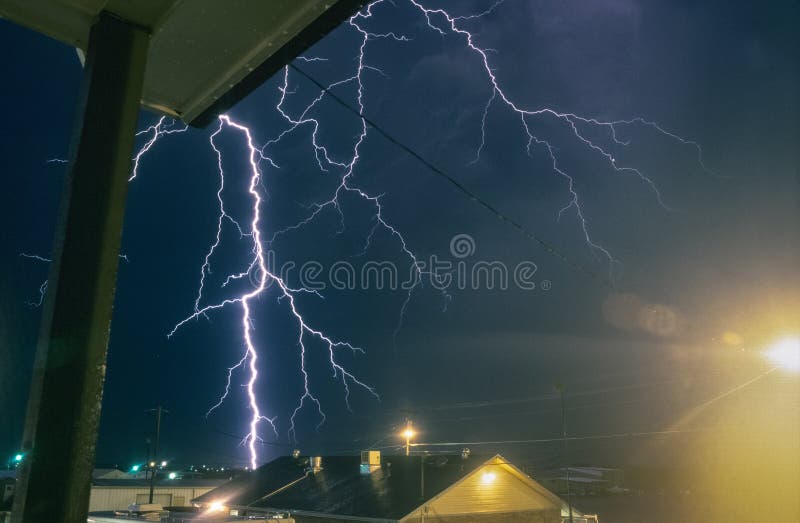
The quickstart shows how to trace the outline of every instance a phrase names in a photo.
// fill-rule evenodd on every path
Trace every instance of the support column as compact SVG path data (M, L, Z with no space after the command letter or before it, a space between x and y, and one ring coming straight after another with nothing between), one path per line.
M69 158L70 162L61 202L46 298L44 302L32 384L29 398L23 446L25 454L15 494L12 521L16 523L85 523L88 508L102 395L128 178L142 88L149 37L147 30L102 12L91 31L83 82Z

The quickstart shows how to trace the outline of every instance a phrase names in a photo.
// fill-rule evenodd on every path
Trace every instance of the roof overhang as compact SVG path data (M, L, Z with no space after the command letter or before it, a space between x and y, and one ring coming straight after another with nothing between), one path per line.
M363 0L43 0L0 0L0 16L42 33L79 49L86 50L91 27L101 12L105 11L133 24L146 28L151 35L141 103L147 108L182 120L194 126L204 126L256 88L287 63L303 52L352 15L364 4Z

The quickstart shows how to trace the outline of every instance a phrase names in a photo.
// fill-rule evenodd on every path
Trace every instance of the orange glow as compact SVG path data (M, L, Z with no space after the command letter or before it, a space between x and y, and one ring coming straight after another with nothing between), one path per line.
M722 339L723 343L729 346L736 347L742 344L744 340L742 336L736 332L732 331L727 331L722 334Z
M482 475L481 479L482 483L486 485L494 483L496 479L496 474L492 472L484 472Z
M778 367L785 370L793 372L800 372L800 337L796 336L782 339L777 342L769 348L765 354L768 360Z

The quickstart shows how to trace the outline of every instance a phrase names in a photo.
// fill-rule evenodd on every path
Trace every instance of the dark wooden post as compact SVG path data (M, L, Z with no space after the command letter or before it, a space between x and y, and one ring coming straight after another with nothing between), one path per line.
M149 38L148 31L102 12L92 29L86 58L83 85L70 152L70 162L57 226L47 294L44 303L32 386L30 392L23 445L25 456L15 494L12 521L27 523L85 523L88 508L117 270L128 178L144 75Z

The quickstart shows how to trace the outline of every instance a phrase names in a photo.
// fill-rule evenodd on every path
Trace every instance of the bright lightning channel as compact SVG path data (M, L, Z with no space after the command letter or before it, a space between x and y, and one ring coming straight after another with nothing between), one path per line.
M328 350L328 361L334 377L341 380L345 393L345 404L350 408L349 400L352 386L359 387L378 399L378 395L374 388L362 381L340 363L336 353L342 349L355 353L364 353L362 349L346 341L336 340L311 324L301 312L295 297L301 293L319 293L303 288L293 288L268 268L266 256L267 250L262 231L261 207L263 200L260 190L262 182L259 164L263 160L269 160L264 154L263 149L256 146L250 128L234 120L228 115L219 116L219 125L208 140L218 159L219 188L217 195L219 205L218 226L215 237L204 259L193 313L178 322L168 334L170 338L188 322L223 308L233 306L240 308L244 354L238 362L228 369L225 389L216 404L209 409L208 414L221 405L229 395L233 372L241 367L248 372L246 388L251 415L248 433L242 442L249 448L251 466L256 467L258 462L257 443L261 440L260 431L262 424L268 425L277 436L276 418L265 415L259 401L256 386L259 378L258 351L253 336L254 320L250 304L266 292L273 283L297 324L297 342L300 352L300 371L303 382L303 392L290 418L289 434L294 437L296 433L295 423L297 415L307 403L314 404L322 425L326 418L320 401L312 390L309 373L306 365L307 343L312 339L323 345ZM212 257L222 242L223 226L227 222L235 224L241 238L247 237L252 243L252 257L244 272L227 276L224 284L249 275L255 287L248 291L211 304L202 305L205 276L210 273ZM249 168L248 191L251 202L249 226L243 227L227 213L222 195L226 180L222 153L215 140L225 129L241 134L246 148Z

